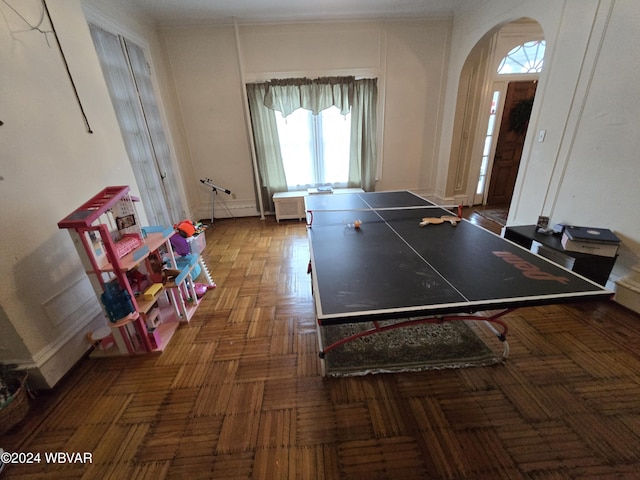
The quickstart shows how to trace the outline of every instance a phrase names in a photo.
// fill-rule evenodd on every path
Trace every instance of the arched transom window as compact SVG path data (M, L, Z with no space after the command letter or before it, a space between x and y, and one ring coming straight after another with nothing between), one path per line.
M543 39L540 41L534 41L526 42L514 48L503 58L498 67L497 73L501 75L506 74L515 74L540 73L542 69L546 43Z

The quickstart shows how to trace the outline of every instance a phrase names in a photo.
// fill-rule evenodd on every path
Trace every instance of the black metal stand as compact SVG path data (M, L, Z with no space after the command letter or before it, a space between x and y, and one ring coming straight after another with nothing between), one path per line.
M211 182L213 181L207 178L205 179L201 179L200 182L208 186L212 189L211 212L211 224L214 220L214 213L215 197L217 194L218 190L222 191L227 194L231 194L231 190L216 185ZM229 213L231 217L235 219L234 215L232 213L224 201L223 200L223 204Z

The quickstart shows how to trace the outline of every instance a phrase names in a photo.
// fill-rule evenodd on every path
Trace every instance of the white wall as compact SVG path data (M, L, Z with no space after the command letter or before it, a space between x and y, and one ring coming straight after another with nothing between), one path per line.
M255 215L257 211L253 193L252 167L247 132L244 120L243 101L237 61L233 28L228 26L215 28L178 29L163 33L172 81L175 85L175 95L178 107L178 115L182 122L188 160L192 163L195 179L211 178L216 184L233 191L233 199L220 192L229 204L237 209L248 210L248 214ZM211 193L209 187L199 184L187 192L191 204L195 205L194 213L195 219L211 217ZM224 216L227 212L216 206L216 216ZM236 211L233 215L243 215Z
M12 361L31 369L35 387L51 386L78 360L88 347L84 334L103 322L101 311L67 232L57 228L57 222L107 185L130 185L136 190L135 183L84 16L77 0L49 3L50 12L93 134L88 132L54 36L33 30L6 4L0 3L0 99L2 107L0 133L0 221L4 227L0 231L2 258L0 262L0 361ZM23 0L11 5L27 20L37 24L43 13L41 0ZM40 27L50 31L46 22Z
M640 90L637 85L640 68L637 61L625 54L640 42L640 4L631 0L617 0L608 21L603 23L606 30L594 47L599 49L594 55L593 69L580 80L586 92L576 116L576 130L567 153L569 157L559 190L553 201L552 212L554 220L579 224L608 226L616 231L623 241L624 247L620 265L638 265L640 261L640 229L635 212L640 200L640 137L637 132L640 121ZM575 204L582 207L576 212Z
M508 224L530 224L536 222L538 215L549 215L554 223L562 222L611 228L622 238L623 244L612 278L623 276L639 261L640 224L631 220L636 205L640 202L638 153L640 138L632 132L639 123L639 91L636 84L638 66L628 55L629 48L640 41L640 4L631 0L606 1L590 0L543 0L538 2L503 0L489 0L476 10L475 6L455 17L452 38L451 61L439 160L439 186L446 181L453 122L452 115L460 70L468 53L484 34L501 25L522 17L528 17L538 21L544 30L547 47L545 62L509 216ZM540 128L547 131L545 142L539 143L534 141Z
M446 67L448 59L451 25L451 20L442 21L390 22L385 25L387 42L385 77L386 81L386 97L384 114L383 161L382 181L377 185L377 190L412 189L425 195L434 194L440 130L442 121L443 98L446 85Z
M321 76L350 74L378 77L381 114L381 166L377 190L408 188L430 194L433 189L445 74L451 24L450 19L423 20L246 25L238 25L238 46L233 25L192 28L167 28L160 31L166 46L169 65L190 158L197 178L209 178L234 192L233 198L222 197L234 214L257 214L252 162L244 112L244 89L241 78L247 82L262 81L277 77ZM207 218L210 214L210 191L204 186L197 190L200 217ZM224 206L216 206L216 215L226 216Z

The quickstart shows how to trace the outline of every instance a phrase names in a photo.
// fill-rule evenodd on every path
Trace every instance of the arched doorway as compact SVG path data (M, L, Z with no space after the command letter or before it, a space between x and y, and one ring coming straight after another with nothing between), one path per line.
M530 114L545 51L544 34L540 25L532 19L520 19L489 32L476 45L469 54L461 72L454 124L450 166L455 172L454 196L466 198L470 205L488 205L491 201L497 206L508 206L511 200L528 125L528 114ZM519 127L513 130L510 125L510 113L515 109L513 123ZM526 121L522 116L522 112L527 112ZM495 162L496 152L500 158ZM507 143L500 144L501 139Z
M487 131L488 150L494 152L489 174L483 184L479 178L476 196L482 195L482 204L503 207L510 204L514 189L538 82L538 76L542 69L545 47L544 39L524 42L512 49L501 61L497 70L498 80L494 82L494 97L500 95L500 90L495 88L506 88L498 134L494 136L493 132ZM483 150L483 161L480 173L489 171L489 158Z

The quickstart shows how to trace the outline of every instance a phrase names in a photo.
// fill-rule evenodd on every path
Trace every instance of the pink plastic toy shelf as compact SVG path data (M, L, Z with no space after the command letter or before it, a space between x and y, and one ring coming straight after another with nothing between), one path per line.
M82 205L58 223L58 228L70 228L89 227L103 214L113 207L116 203L126 195L129 190L129 186L111 186L104 189ZM130 197L132 201L137 201L138 198Z
M133 204L139 200L130 195L128 186L111 186L105 188L59 222L57 227L69 230L87 273L91 275L93 288L103 305L108 322L106 327L91 334L89 341L93 344L99 344L95 354L110 355L127 355L164 350L180 323L189 321L198 307L199 299L207 290L216 287L200 254L206 245L204 232L196 238L183 239L187 250L189 262L179 266L173 251L172 239L177 236L174 227L152 226L141 227ZM180 272L173 282L162 284L152 277L159 274L154 267L160 264L164 254L169 258L168 263ZM152 283L151 287L139 287L136 272ZM196 284L196 267L205 274L206 284Z

